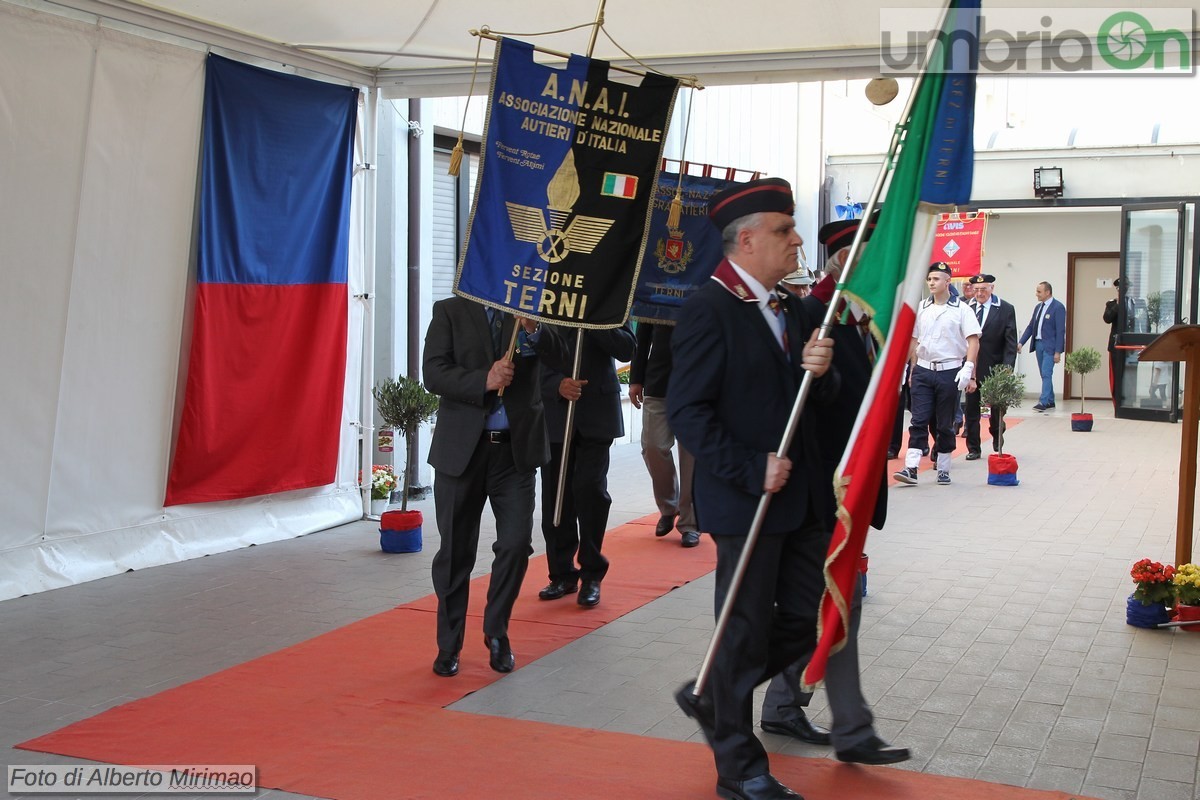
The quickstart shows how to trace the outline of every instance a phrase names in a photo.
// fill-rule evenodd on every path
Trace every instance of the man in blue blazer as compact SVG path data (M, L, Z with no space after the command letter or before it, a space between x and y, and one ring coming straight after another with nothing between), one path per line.
M1054 365L1060 362L1065 348L1066 307L1052 295L1052 286L1047 282L1040 282L1034 290L1038 301L1030 321L1023 333L1018 345L1018 353L1022 350L1027 340L1032 339L1033 350L1036 356L1042 381L1041 391L1038 403L1033 406L1039 413L1055 406L1053 379Z
M717 795L738 800L783 800L798 796L770 775L767 753L753 732L753 690L809 651L815 638L817 608L822 589L826 534L824 508L829 491L815 476L823 475L813 411L805 410L788 453L777 453L805 370L817 377L813 395L826 399L836 396L838 376L830 367L833 339L807 337L798 313L785 309L772 290L783 277L796 270L801 239L795 230L793 197L787 181L770 178L732 186L711 198L707 214L723 235L725 257L708 281L684 304L672 340L673 367L667 395L669 425L683 446L695 456L693 500L700 529L711 534L717 547L715 606L719 615L763 493L773 495L738 593L731 598L731 615L700 696L689 683L675 695L684 713L698 722L713 750L718 776Z

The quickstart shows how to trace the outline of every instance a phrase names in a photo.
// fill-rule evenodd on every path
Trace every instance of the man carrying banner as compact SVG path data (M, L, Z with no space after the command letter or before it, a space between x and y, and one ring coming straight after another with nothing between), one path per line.
M710 280L685 303L673 339L673 372L667 396L669 421L681 443L695 456L694 500L700 526L712 535L717 547L715 606L719 615L763 493L773 496L739 591L733 598L729 622L712 663L711 681L698 696L690 683L675 695L684 713L697 720L713 750L718 776L717 795L738 800L779 800L798 797L769 774L768 755L752 729L754 688L800 658L815 643L817 603L824 586L822 571L826 539L823 507L826 493L811 483L822 471L811 410L801 416L799 430L786 454L773 453L782 439L805 369L820 379L814 385L818 401L828 403L836 397L839 379L829 372L833 341L810 336L807 342L798 315L784 311L770 289L798 266L798 247L803 243L795 229L793 195L787 181L771 178L733 186L711 198L708 215L723 235L725 256Z
M895 479L904 485L915 485L922 448L926 446L930 421L936 421L936 439L933 450L936 454L937 484L950 484L950 467L955 444L953 426L959 391L975 392L977 388L974 373L979 344L979 322L969 306L959 298L949 296L951 268L943 262L935 262L929 266L926 283L931 295L921 305L916 318L910 353L911 376L910 381L911 417L909 442L904 468L894 474Z
M541 600L553 600L578 591L577 604L592 608L600 603L600 586L610 564L601 551L612 499L606 488L611 442L624 435L620 388L613 360L629 361L635 356L636 338L628 323L618 328L583 331L579 379L569 377L573 367L576 333L558 328L568 345L563 361L547 359L543 369L542 392L551 444L551 458L542 471L542 531L545 539L550 583L538 593ZM567 418L567 404L574 400L576 405L560 522L555 526L554 519Z
M550 454L539 388L539 356L552 353L565 359L565 345L555 332L528 319L519 319L458 296L436 302L424 346L423 373L426 387L441 398L428 460L435 470L434 499L441 545L432 562L432 581L438 599L437 622L438 654L432 670L443 678L457 675L464 637L470 581L476 560L483 503L489 500L496 518L496 540L483 627L491 669L503 673L512 672L515 662L508 637L508 623L532 553L531 542L536 468L548 461ZM515 323L521 326L516 359L505 359L505 343L510 341Z

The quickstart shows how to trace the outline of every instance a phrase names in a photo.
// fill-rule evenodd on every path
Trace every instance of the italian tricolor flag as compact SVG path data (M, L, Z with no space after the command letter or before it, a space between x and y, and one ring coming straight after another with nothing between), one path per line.
M632 199L636 196L638 179L636 176L616 173L606 172L604 176L601 193L606 196L610 196L628 199Z
M803 684L811 687L823 679L828 657L844 645L849 624L850 600L883 472L918 306L923 294L939 214L946 206L969 202L974 158L973 141L974 73L945 72L941 54L934 53L934 68L922 76L909 118L902 122L903 135L883 208L868 247L851 272L843 293L870 312L872 333L881 344L880 355L847 448L833 478L838 507L836 524L825 564L826 589L820 604L817 647L804 673ZM979 0L951 2L945 30L972 24L978 18Z

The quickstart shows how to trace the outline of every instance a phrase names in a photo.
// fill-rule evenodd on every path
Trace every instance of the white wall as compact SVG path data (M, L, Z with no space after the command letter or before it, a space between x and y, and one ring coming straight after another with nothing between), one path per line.
M1034 288L1041 281L1049 282L1058 300L1067 303L1067 254L1074 252L1115 252L1120 250L1121 215L1118 208L1092 212L1058 212L1046 211L1024 212L1000 211L989 218L982 269L996 277L996 294L1015 305L1019 337L1029 321L1036 303ZM1026 394L1035 397L1040 389L1037 364L1027 344L1018 358L1018 370L1026 375ZM1064 372L1060 366L1054 370L1055 393L1062 398ZM1081 313L1099 316L1103 309L1085 308L1068 308L1068 328L1071 314Z
M337 481L331 486L239 501L162 508L176 419L181 370L188 348L188 296L195 279L190 270L203 89L204 51L146 39L0 2L0 270L0 491L0 600L121 572L303 534L361 517L355 432L350 423L357 420L362 308L351 299L346 403ZM362 290L362 245L352 243L351 294ZM356 231L362 231L360 203L352 207ZM354 196L361 198L361 175Z

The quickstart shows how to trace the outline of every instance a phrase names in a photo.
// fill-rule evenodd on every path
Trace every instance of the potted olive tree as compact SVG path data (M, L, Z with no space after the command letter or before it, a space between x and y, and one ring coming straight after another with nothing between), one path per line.
M1093 415L1084 412L1085 405L1084 379L1086 375L1099 367L1101 359L1100 353L1096 349L1089 347L1083 347L1066 354L1064 361L1064 367L1067 372L1079 375L1079 393L1081 401L1080 412L1071 414L1071 431L1089 432L1093 427Z
M1016 374L1010 366L997 364L984 379L979 388L981 402L989 406L991 414L997 418L996 453L989 455L988 468L988 483L994 485L1017 485L1017 461L1012 455L1004 453L1005 413L1012 408L1019 407L1024 397L1024 376Z
M410 484L411 447L418 427L437 413L438 397L425 389L419 381L402 375L398 379L387 378L375 386L372 393L377 403L379 414L384 423L403 435L405 443L405 455L402 482L401 510L384 512L381 521L381 549L387 552L416 552L421 550L421 529L423 518L420 510L407 510Z

